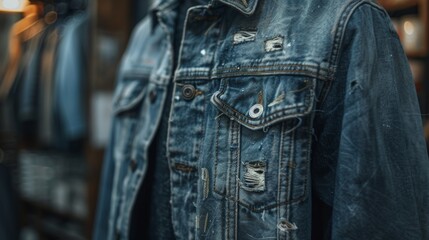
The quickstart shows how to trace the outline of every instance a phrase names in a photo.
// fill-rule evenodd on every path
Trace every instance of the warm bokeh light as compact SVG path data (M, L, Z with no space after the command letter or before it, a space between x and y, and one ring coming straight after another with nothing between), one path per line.
M409 35L413 35L415 31L415 27L413 23L410 21L405 21L404 26L405 33Z
M22 12L27 2L26 0L0 0L0 11L17 12Z

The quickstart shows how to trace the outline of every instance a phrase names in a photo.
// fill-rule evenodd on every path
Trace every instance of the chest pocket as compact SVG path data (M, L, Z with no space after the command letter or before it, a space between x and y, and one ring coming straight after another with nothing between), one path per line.
M114 134L114 152L115 160L122 162L129 158L130 151L136 130L141 110L142 103L146 96L148 83L148 76L141 74L125 74L116 88L114 96L113 104L114 124L113 128Z
M311 136L311 113L313 109L315 83L315 79L298 76L260 76L256 77L245 77L222 79L220 89L212 97L211 101L219 111L216 118L215 139L216 144L214 170L214 191L218 194L233 200L253 211L261 211L294 202L304 199L308 191L307 177L309 170L309 159Z

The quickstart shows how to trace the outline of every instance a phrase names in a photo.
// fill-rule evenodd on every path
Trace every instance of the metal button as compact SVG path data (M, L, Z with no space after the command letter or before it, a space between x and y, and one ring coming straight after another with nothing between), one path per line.
M152 89L149 94L149 96L151 103L154 103L156 101L157 97L157 91L154 89Z
M185 100L191 100L195 97L196 93L196 90L194 86L192 85L184 85L182 89L182 95Z
M260 104L256 104L252 106L249 111L249 116L252 118L257 118L261 116L264 110L263 106Z
M134 159L133 158L130 162L130 167L131 171L133 171L134 172L137 168L137 161Z

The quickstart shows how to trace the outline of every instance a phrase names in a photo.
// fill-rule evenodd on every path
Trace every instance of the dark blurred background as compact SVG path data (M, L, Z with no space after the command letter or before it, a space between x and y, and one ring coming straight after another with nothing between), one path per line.
M120 1L106 0L34 0L29 1L13 0L0 0L0 240L79 239L90 239L97 200L98 188L104 148L108 138L111 101L118 64L125 48L132 29L147 13L151 0L124 0Z

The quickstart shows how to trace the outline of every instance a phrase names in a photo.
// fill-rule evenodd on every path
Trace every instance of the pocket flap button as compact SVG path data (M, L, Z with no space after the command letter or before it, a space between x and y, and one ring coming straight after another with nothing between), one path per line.
M262 114L264 110L263 106L260 104L256 104L252 106L249 111L249 115L250 117L255 119L256 118L260 117Z

